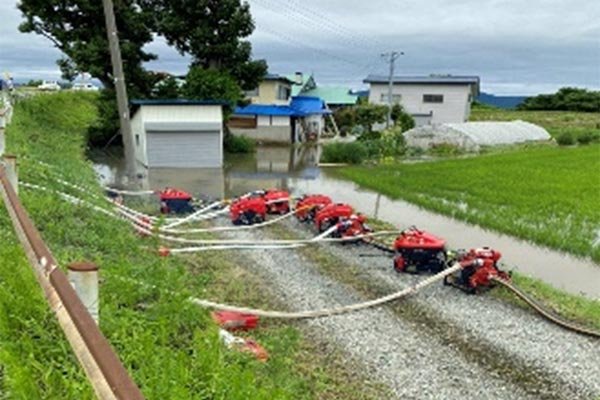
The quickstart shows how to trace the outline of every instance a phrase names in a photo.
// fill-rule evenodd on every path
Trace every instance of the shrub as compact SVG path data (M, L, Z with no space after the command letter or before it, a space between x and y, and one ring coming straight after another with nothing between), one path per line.
M454 156L462 154L463 150L459 147L455 145L446 143L440 143L442 144L434 145L429 151L430 154L438 156Z
M367 149L365 144L359 142L343 143L336 142L324 145L322 154L321 161L327 163L340 163L359 164L367 158Z
M255 141L249 138L242 136L235 136L231 134L226 134L224 140L224 149L226 152L235 154L240 153L251 153L255 151L256 145Z
M597 137L590 132L584 132L577 137L577 142L582 145L586 145L590 143L596 139Z
M556 140L559 145L564 146L572 145L576 142L573 136L570 132L564 132L557 136Z

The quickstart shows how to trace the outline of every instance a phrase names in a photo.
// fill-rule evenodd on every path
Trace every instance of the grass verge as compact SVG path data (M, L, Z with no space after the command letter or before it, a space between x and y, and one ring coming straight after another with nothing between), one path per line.
M206 311L188 302L189 296L236 293L241 304L263 294L241 284L234 262L222 255L208 254L195 258L193 269L180 258L160 258L146 248L158 245L151 239L139 239L127 225L90 212L87 208L66 204L50 193L34 192L21 188L21 200L62 267L71 261L90 260L101 266L101 329L148 399L300 399L348 397L352 399L367 398L357 385L353 386L339 377L343 370L328 359L311 353L311 344L297 328L268 324L256 333L272 356L264 365L247 355L226 350L219 341L216 328ZM0 211L0 363L3 378L2 391L10 398L45 399L70 399L93 398L92 390L46 304L14 234L4 207ZM40 160L59 168L68 180L91 187L91 192L102 194L90 164L84 157L85 132L96 121L95 97L79 93L63 93L49 96L36 96L19 103L7 135L8 151L20 156L20 179L65 191L64 187L43 178L47 168L33 161Z
M352 167L338 170L338 174L365 187L394 198L401 198L430 210L557 249L592 258L595 262L600 262L600 209L596 206L600 200L600 145L592 145L584 147L568 148L545 147L525 149L464 159L457 159L426 163Z

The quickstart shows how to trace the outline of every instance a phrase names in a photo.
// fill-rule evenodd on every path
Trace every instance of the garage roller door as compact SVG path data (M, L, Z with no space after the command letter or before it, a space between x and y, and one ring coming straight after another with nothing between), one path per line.
M170 167L189 168L198 167L213 168L222 166L222 146L220 138L220 132L155 132L149 131L147 134L147 139L148 167Z

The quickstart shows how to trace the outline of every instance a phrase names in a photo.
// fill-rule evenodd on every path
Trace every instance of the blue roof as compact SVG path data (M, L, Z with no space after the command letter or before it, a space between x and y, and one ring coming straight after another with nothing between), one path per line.
M245 107L236 107L234 113L234 114L239 115L261 115L284 116L297 116L293 109L289 106L285 105L269 105L255 104L251 104Z
M330 114L331 112L327 108L324 102L321 98L317 97L305 96L296 96L292 98L290 106L299 113L304 115L315 114Z
M245 107L236 107L234 114L239 115L260 115L279 116L302 117L317 114L327 114L332 113L326 109L325 103L319 97L297 96L293 97L290 105L273 105L251 104Z

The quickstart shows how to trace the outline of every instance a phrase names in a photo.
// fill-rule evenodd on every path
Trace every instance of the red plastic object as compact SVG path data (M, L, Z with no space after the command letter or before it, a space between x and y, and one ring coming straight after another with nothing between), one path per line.
M266 203L267 207L267 212L270 214L287 214L290 210L290 196L288 192L283 190L274 189L270 189L265 193L263 197Z
M259 361L264 362L268 360L269 356L266 350L259 344L255 340L251 339L245 339L243 344L240 345L240 350L243 351L248 352L254 355Z
M254 329L258 326L259 317L255 315L251 314L242 313L227 311L216 311L211 313L213 320L221 327L229 331L248 330Z
M161 247L163 246L159 247L158 252L159 256L164 257L166 257L170 255L170 249L166 247Z
M295 214L298 219L302 221L306 221L314 219L317 212L324 207L332 203L332 201L330 197L323 195L306 195L297 202L296 207L296 212Z
M445 240L437 237L427 232L419 230L415 228L410 228L410 229L403 231L401 235L397 237L394 243L394 247L396 251L408 249L439 250L444 250L446 244Z
M159 192L159 196L161 201L172 200L190 200L192 199L192 195L184 191L178 189L172 188L165 188L164 190Z
M266 200L262 197L244 197L233 202L230 206L230 217L232 222L236 225L251 225L255 223L263 222L266 218L267 209Z
M317 229L321 232L325 231L332 226L338 223L343 218L348 218L352 216L354 212L354 210L351 205L339 203L335 204L332 203L327 205L318 211L315 215L315 222Z

